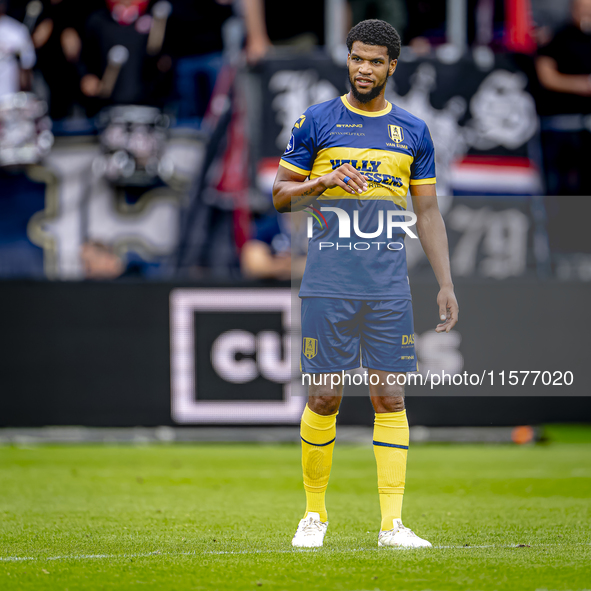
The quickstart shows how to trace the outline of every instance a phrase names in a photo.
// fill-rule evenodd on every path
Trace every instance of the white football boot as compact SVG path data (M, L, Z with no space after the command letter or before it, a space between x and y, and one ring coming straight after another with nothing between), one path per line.
M319 514L314 512L309 512L306 517L300 520L297 530L292 540L292 546L304 548L309 548L322 547L325 534L327 530L328 522L321 522Z
M404 526L400 519L393 519L393 529L379 532L378 541L378 547L419 548L430 548L432 547L431 543L419 537L410 529Z

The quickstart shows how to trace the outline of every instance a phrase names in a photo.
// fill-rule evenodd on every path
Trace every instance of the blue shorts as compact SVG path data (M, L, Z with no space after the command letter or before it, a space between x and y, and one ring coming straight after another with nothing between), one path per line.
M301 369L303 373L327 373L358 368L362 364L364 368L394 372L410 372L417 371L417 362L414 344L414 326L411 300L353 300L338 298L302 297L301 317L302 336Z

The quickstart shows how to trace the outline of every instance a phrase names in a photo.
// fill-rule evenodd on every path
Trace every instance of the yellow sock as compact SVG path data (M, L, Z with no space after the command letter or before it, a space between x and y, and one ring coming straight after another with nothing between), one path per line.
M373 444L377 467L378 481L378 488L382 518L381 529L385 531L393 528L393 520L401 518L402 503L405 483L407 453L409 442L409 429L405 410L400 412L388 413L375 413Z
M321 521L326 522L328 519L325 504L325 496L331 469L333 452L336 435L336 417L338 412L332 415L326 416L319 415L312 411L306 404L301 421L302 459L304 486L306 493L306 517L309 512L319 513Z

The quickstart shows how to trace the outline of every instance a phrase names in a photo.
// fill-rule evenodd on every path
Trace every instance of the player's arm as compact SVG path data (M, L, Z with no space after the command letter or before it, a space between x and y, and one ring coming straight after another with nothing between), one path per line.
M436 332L449 332L458 321L459 306L454 292L454 288L451 276L447 236L444 222L438 207L435 184L425 184L423 185L410 185L414 211L417 216L417 229L419 238L432 267L440 287L437 299L440 319L444 321L436 326Z
M33 78L32 70L26 69L21 68L19 72L19 80L20 90L23 92L27 92L31 91Z
M17 52L17 56L19 61L19 82L21 91L30 91L32 87L33 76L32 69L36 62L36 57L35 48L28 31L22 24L21 26L22 37L20 41L20 46Z
M588 75L569 75L561 73L558 69L557 62L549 56L539 56L536 60L535 65L539 81L546 89L557 92L570 93L585 96L591 96L591 77Z
M352 194L361 193L368 188L366 177L349 164L344 164L328 174L311 180L306 181L307 177L280 165L273 186L273 202L276 209L281 213L302 210L325 191L338 186L347 192ZM347 183L343 182L346 177L350 177Z
M241 268L244 275L249 278L260 279L289 279L291 276L291 256L274 256L269 246L265 242L253 239L246 242L241 251Z

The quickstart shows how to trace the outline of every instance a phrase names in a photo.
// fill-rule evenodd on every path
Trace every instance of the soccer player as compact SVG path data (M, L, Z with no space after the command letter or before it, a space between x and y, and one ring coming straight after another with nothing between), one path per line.
M404 378L407 371L416 371L411 294L407 274L404 240L406 230L416 229L440 286L437 302L442 322L435 327L437 332L449 331L458 321L458 307L451 278L446 230L437 205L434 148L425 122L385 100L386 82L396 69L401 43L397 30L382 20L364 20L352 28L347 37L350 92L346 95L309 108L295 124L274 183L273 198L277 211L288 212L311 208L315 218L300 295L302 299L302 338L301 368L304 373L315 374L308 399L301 421L302 460L307 506L291 544L296 547L321 547L328 525L325 497L336 435L336 419L342 396L342 384L331 386L331 375L359 367L360 358L369 375L369 393L375 412L373 445L377 466L379 495L382 519L377 545L410 548L432 546L401 523L401 511L404 490L409 431L404 402ZM409 186L417 219L415 228L395 226L395 222L409 222L406 209Z

